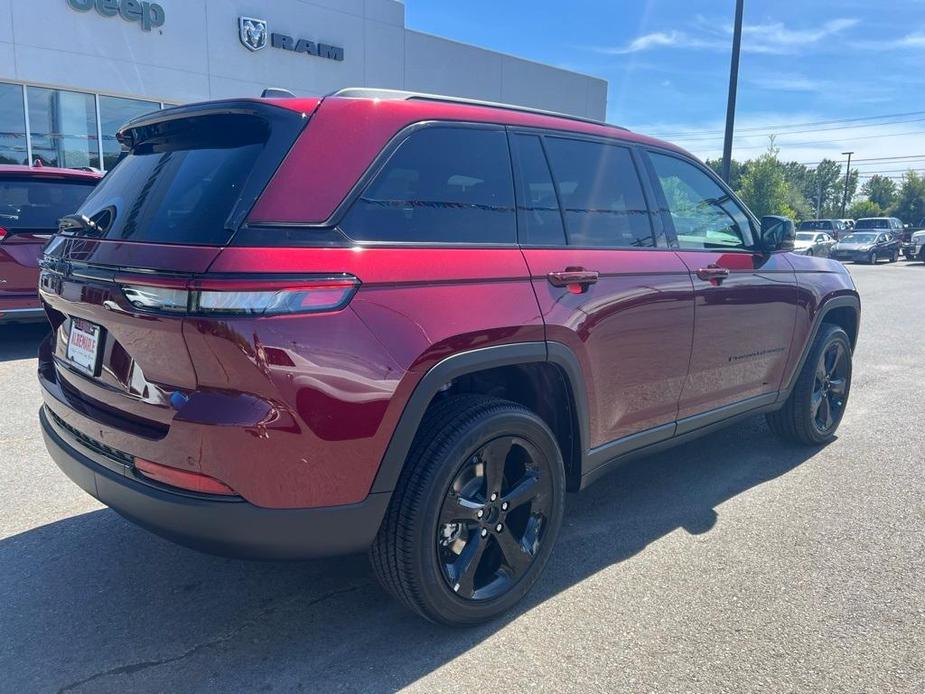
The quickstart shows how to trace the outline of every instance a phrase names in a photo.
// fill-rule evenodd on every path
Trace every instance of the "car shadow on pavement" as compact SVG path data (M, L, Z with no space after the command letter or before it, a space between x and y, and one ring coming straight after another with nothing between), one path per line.
M570 497L562 534L545 573L519 609L496 622L471 629L451 629L429 624L406 612L378 588L364 556L295 563L259 563L211 557L182 548L150 535L106 509L75 516L0 541L0 668L9 691L297 691L391 691L414 682L454 660L518 617L609 566L626 560L679 528L695 534L708 532L718 520L717 507L725 501L797 467L818 451L779 443L760 418L753 418L734 428L651 457L630 462L584 492Z
M21 324L0 325L0 362L20 360L36 357L39 344L50 331L50 326L46 323L25 323Z

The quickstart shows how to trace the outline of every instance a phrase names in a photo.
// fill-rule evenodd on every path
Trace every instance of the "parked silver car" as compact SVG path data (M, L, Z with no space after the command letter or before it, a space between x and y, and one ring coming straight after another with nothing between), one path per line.
M837 242L834 238L827 233L821 232L800 231L796 233L793 252L799 254L811 256L828 257L832 248Z

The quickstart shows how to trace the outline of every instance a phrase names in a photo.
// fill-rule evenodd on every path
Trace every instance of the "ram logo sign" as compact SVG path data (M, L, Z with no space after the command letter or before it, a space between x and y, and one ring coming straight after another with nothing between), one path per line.
M264 20L246 17L239 17L239 37L242 44L250 51L255 52L263 48L267 45L268 31L268 23Z
M268 45L282 50L309 55L336 61L344 61L344 49L338 46L317 42L280 33L269 33L268 21L242 16L239 20L239 37L242 44L252 52L256 52Z

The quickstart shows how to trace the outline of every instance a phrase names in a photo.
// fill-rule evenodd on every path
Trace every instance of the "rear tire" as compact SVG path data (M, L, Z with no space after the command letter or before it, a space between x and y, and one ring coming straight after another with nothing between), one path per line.
M792 391L782 408L765 416L772 431L783 439L807 445L821 445L833 440L846 408L850 391L852 371L852 351L850 339L843 329L833 324L823 323Z
M488 621L508 610L528 592L544 568L561 527L564 510L565 486L564 466L556 439L546 424L535 413L515 403L483 395L459 395L431 406L419 429L370 554L373 569L384 588L408 608L431 621L451 625L470 625Z

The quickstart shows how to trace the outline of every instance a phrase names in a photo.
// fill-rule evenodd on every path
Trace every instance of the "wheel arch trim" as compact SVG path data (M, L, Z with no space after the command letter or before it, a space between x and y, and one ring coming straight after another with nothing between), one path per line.
M856 346L860 331L860 320L861 306L859 296L855 293L832 296L822 300L816 312L811 330L802 350L799 360L787 384L779 393L778 402L785 401L793 389L811 351L812 347L827 316L835 309L846 308L853 309L856 317L857 333L854 337L852 349Z
M493 346L457 353L447 357L429 369L419 380L405 405L382 459L370 490L370 494L394 491L417 431L430 403L443 386L461 376L499 367L536 363L552 363L563 370L575 409L580 443L581 465L588 451L588 401L580 365L573 351L562 343L532 341Z

